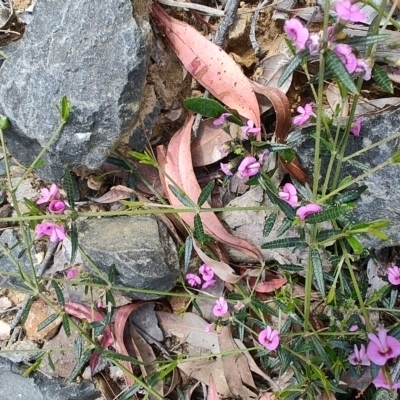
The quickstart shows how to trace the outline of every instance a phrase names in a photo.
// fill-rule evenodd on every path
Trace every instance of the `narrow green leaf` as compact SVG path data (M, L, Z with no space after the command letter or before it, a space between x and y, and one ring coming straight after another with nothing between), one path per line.
M68 121L70 115L71 105L66 96L63 96L60 102L59 108L60 115L63 121L66 122Z
M292 183L295 187L297 191L301 196L303 199L309 202L313 201L312 200L313 195L312 192L309 187L307 183L306 186L305 186L296 180L297 179L292 178Z
M284 218L280 227L278 228L277 233L277 237L279 237L282 235L292 226L293 222L292 220L288 218Z
M65 333L67 337L70 337L71 333L70 326L69 318L67 314L64 313L62 317L63 322L63 326Z
M139 152L133 151L129 153L131 156L139 161L139 163L144 164L151 165L155 165L155 162L153 158L148 154L144 154Z
M255 309L260 310L267 313L277 317L279 316L278 311L274 309L261 301L255 298L252 298L251 300L251 304Z
M112 305L112 306L116 307L116 301L113 294L111 290L107 290L106 293L106 304L111 303Z
M303 50L295 55L293 59L288 63L286 67L278 81L278 87L282 86L285 81L290 77L300 64L306 60L309 55L309 51L307 50Z
M92 349L86 349L82 354L77 363L74 367L67 381L69 383L76 379L76 378L84 368L90 357L92 352Z
M346 214L352 211L353 207L350 206L346 204L347 205L339 205L308 216L305 220L306 223L314 224L334 220L341 216Z
M380 239L385 241L388 240L388 235L381 231L377 229L372 228L368 228L367 232L370 234L375 236Z
M263 229L263 237L267 237L270 234L273 227L276 221L278 215L279 214L275 211L271 213L265 221Z
M349 160L346 163L351 166L358 169L363 172L368 172L370 169L370 167L360 162L353 159Z
M135 397L133 395L137 393L140 389L142 387L138 384L135 384L126 391L124 391L122 397L119 397L120 400L130 400Z
M82 336L79 335L75 342L75 348L77 356L77 359L80 359L82 354L83 349L83 345Z
M111 350L106 350L102 349L102 357L108 359L112 361L126 361L136 365L143 365L146 363L141 362L136 359L132 357L110 351Z
M345 44L356 46L365 46L382 42L386 41L391 36L383 34L381 35L362 36L357 36L346 38Z
M327 367L333 372L333 367L332 363L327 354L324 348L318 339L314 336L312 336L311 339L314 349L316 352L321 358Z
M373 68L372 75L375 81L384 91L389 93L392 94L394 93L393 84L389 77L388 76L387 72L380 66L376 64L375 64Z
M71 241L71 257L70 264L73 265L77 254L78 246L78 231L76 221L72 221L71 224L71 235L70 233Z
M356 189L352 189L346 190L334 197L334 202L338 204L341 204L351 202L357 200L361 195L368 187L366 185L362 185Z
M193 237L189 235L186 239L185 241L184 260L184 271L187 272L188 270L191 257L193 249Z
M55 370L55 366L53 361L51 357L51 352L49 352L48 354L47 352L48 363L50 367L54 372Z
M400 149L395 152L395 154L390 158L392 159L390 159L392 163L400 163Z
M9 122L8 118L0 114L0 128L1 130L5 130L9 126Z
M115 264L113 263L110 267L109 271L108 272L108 280L110 283L114 283L115 278L116 268Z
M59 285L56 281L53 280L52 283L52 285L56 293L57 298L58 302L62 308L63 307L65 306L65 301L64 296L61 289Z
M290 238L277 239L262 245L261 246L262 249L273 249L277 248L296 247L305 247L307 246L307 242L302 238L296 237L288 237Z
M30 367L26 369L22 375L24 377L28 377L34 372L38 371L42 362L44 358L44 354L46 353L43 353Z
M212 193L213 190L215 186L215 182L216 181L212 180L204 187L199 196L197 205L200 207L205 203Z
M169 186L169 188L175 196L181 203L187 207L194 208L192 207L196 208L197 206L182 190L172 185L167 185Z
M75 187L72 176L68 168L64 167L64 185L67 195L68 202L71 209L75 209Z
M292 272L294 273L299 272L304 272L304 266L300 265L292 264L281 264L277 267L283 271Z
M364 249L363 246L359 240L354 236L348 236L350 237L346 237L346 239L349 244L353 250L355 254L360 254L362 253Z
M204 243L210 242L214 242L214 239L209 236L205 234L202 222L199 214L196 214L194 218L194 235L199 242Z
M327 240L332 237L341 233L342 232L341 230L329 229L327 230L323 230L319 232L317 236L317 240L318 242L322 242Z
M319 252L316 248L311 251L311 259L312 263L317 287L323 298L327 297L326 296L324 280L324 276L322 262L320 257Z
M325 56L326 64L330 72L332 72L335 77L351 92L358 95L358 91L351 76L338 56L332 51L333 50L328 49L324 52Z
M55 312L54 314L52 314L43 321L37 326L37 332L38 332L45 328L58 318L58 316Z

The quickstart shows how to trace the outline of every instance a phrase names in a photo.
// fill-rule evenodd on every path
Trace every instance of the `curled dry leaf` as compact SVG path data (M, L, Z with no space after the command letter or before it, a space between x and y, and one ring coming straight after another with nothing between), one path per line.
M111 189L106 193L102 196L98 198L93 198L89 197L89 199L97 203L113 203L123 199L129 199L132 193L134 193L134 190L122 185L116 185L118 186L111 187Z
M103 313L96 311L89 307L79 303L69 302L65 304L65 311L66 313L79 319L85 319L90 322L98 322L102 321L104 317ZM106 350L114 341L110 327L106 326L103 332L103 334L100 342L100 346ZM97 367L100 359L100 355L98 351L94 351L89 361L90 366L92 374L93 374Z
M189 25L181 21L175 19L166 14L161 7L154 3L151 16L156 25L166 36L177 55L187 70L197 80L218 99L229 107L238 111L240 115L255 122L256 126L260 126L260 114L256 98L254 92L250 83L234 60L222 49L211 42L195 29Z
M190 116L183 127L174 135L170 142L167 150L162 146L157 146L157 155L158 161L165 174L161 173L160 176L166 194L171 205L180 207L183 205L170 190L169 185L176 185L196 204L201 192L201 189L196 179L191 161L191 152L190 148L191 130L194 120L194 116ZM215 214L211 212L200 214L204 229L207 234L212 236L222 243L235 248L261 261L263 260L260 250L252 244L245 240L236 237L227 232ZM190 227L194 227L194 213L181 213L180 216ZM205 202L202 208L210 208L209 202Z
M285 143L288 134L292 124L290 105L289 101L286 95L278 89L275 88L265 87L255 82L252 82L254 91L259 95L265 96L272 104L276 113L276 121L275 136L278 143ZM298 159L294 158L291 163L287 163L281 156L280 161L283 168L298 181L303 184L308 183L308 178L306 173L303 169Z
M118 309L115 315L114 325L115 347L118 352L124 355L129 356L129 354L124 343L124 331L126 323L131 313L133 312L143 304L143 302L136 302L138 303L129 304ZM125 377L127 385L131 386L134 382L132 376L126 374ZM133 372L132 368L131 363L127 362L123 362L124 367L132 373Z
M219 396L218 395L217 388L214 380L212 376L212 374L210 374L209 379L209 386L207 400L220 400Z

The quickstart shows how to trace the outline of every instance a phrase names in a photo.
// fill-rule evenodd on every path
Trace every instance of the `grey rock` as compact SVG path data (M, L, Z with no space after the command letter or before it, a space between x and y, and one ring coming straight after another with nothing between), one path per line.
M355 221L366 222L378 219L388 219L391 224L384 232L390 237L386 242L372 236L362 234L359 238L365 247L378 249L383 247L400 245L400 209L399 205L400 191L399 179L400 169L400 164L391 164L383 169L379 170L358 183L367 185L368 188L357 202L355 209L351 216ZM398 128L400 124L400 109L389 112L384 112L378 115L363 118L362 128L360 137L351 136L346 150L346 155L351 154L398 132ZM363 164L369 168L373 168L389 159L400 146L400 137L376 147L360 156L355 158L356 161ZM305 135L302 139L294 144L304 167L309 171L313 171L314 140ZM342 170L341 179L349 175L355 178L364 172L350 163L345 163ZM324 178L329 155L326 150L322 159L322 171L320 175L320 182Z
M176 247L164 224L151 217L133 216L135 217L124 217L106 218L85 220L78 223L79 242L81 247L96 265L100 269L107 274L112 264L116 266L116 274L115 285L147 290L169 291L174 287L179 268L179 264ZM154 299L160 297L152 294L128 292L123 293L134 299Z
M6 248L11 249L10 252L13 258L20 266L25 273L33 278L32 269L27 253L26 248L22 243L17 233L12 229L7 229L0 235L0 241ZM16 287L23 290L27 290L27 288L24 284L23 280L19 277L19 272L18 268L8 256L1 251L0 260L1 258L0 275L5 280L1 282L1 286L12 287ZM9 276L5 273L12 273L17 276Z
M32 378L25 378L21 376L24 371L18 364L14 364L0 357L0 387L2 400L32 400L95 400L101 398L101 393L95 389L94 384L89 381L83 381L79 383L66 384L62 379L52 379L47 377L40 373L34 374Z
M136 15L130 0L40 0L35 8L33 21L27 28L19 46L5 60L0 71L0 113L6 115L12 124L5 132L9 151L23 164L30 164L46 144L61 121L56 107L64 94L73 105L69 121L44 157L44 166L37 169L39 176L45 181L60 181L64 166L86 165L89 169L98 168L104 161L108 151L116 142L120 136L131 132L138 116L146 74L151 42L151 31L149 23L142 15Z

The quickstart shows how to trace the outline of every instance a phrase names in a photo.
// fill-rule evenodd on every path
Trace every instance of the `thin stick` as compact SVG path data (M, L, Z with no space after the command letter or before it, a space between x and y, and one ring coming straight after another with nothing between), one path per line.
M260 11L270 3L273 1L271 0L264 0L258 7L255 11L252 17L251 22L249 38L253 49L256 55L261 55L261 49L257 41L255 32L256 30L256 25Z
M193 3L180 2L172 0L158 0L158 2L164 5L188 9L192 9L207 15L218 17L223 17L224 15L224 11L205 6L199 4Z

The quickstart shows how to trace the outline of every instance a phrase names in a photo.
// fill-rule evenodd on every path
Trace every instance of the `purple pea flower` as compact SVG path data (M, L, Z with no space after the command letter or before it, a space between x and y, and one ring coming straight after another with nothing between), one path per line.
M400 285L400 269L398 266L395 266L388 268L388 278L389 282L393 285Z
M66 278L69 280L70 280L74 279L78 274L79 276L79 270L75 268L72 268L68 270L66 274Z
M186 279L189 285L193 287L194 287L201 284L201 280L199 276L198 276L194 274L190 273L186 275Z
M279 192L279 197L283 200L285 201L293 207L297 205L298 201L297 191L293 184L289 183L286 183L283 187L281 192Z
M356 62L356 67L355 72L358 73L363 73L363 79L367 81L371 79L372 71L372 69L368 62L364 59L357 59Z
M214 273L212 269L206 264L202 264L199 269L199 271L202 276L204 281L208 281L212 279L214 277Z
M303 25L297 18L293 18L285 21L284 29L289 39L295 42L297 52L305 49L307 41L309 37L309 32L307 28L303 26Z
M66 236L65 233L64 227L58 225L52 222L45 222L38 224L35 229L35 232L39 238L46 236L49 236L51 242L56 242L64 240Z
M64 202L61 200L52 200L49 205L48 208L50 212L50 213L57 214L63 213L66 207Z
M361 127L362 121L362 117L360 117L356 119L351 126L350 131L354 136L360 136Z
M298 209L297 208L296 215L302 220L303 220L310 215L322 211L322 207L317 204L312 203L305 206L303 206Z
M378 374L372 382L376 388L384 388L390 390L395 390L400 389L400 382L395 383L389 382L388 381L384 373L382 368L381 367L378 373Z
M213 121L213 124L216 126L223 125L227 118L228 118L233 114L229 113L222 113L218 118Z
M227 313L228 309L228 305L224 297L220 297L217 301L216 299L216 303L213 308L213 314L217 317L223 316L223 315Z
M355 55L353 54L352 49L349 45L345 44L337 44L333 50L342 62L350 74L354 72L356 70L357 66L357 60Z
M367 17L365 13L361 12L360 9L349 0L342 0L344 1L337 2L335 6L337 14L340 20L342 20L348 22L363 22L365 21Z
M255 125L254 121L250 120L248 120L246 126L242 126L241 128L242 136L242 140L248 140L249 138L249 136L247 135L251 134L256 135L261 132L261 128L259 127L255 127Z
M58 188L56 184L51 184L50 189L44 188L40 190L41 194L41 198L36 201L36 204L41 204L49 202L53 200L57 200L60 199L60 193Z
M246 157L241 163L238 168L238 177L242 179L252 176L256 175L259 172L260 168L260 163L253 157Z
M258 336L258 339L259 343L266 347L269 351L275 350L278 346L280 342L279 331L275 329L272 329L271 326L268 326L260 332Z
M371 333L367 334L370 340L367 347L367 353L370 360L377 365L385 365L388 360L392 358L396 357L400 355L400 342L394 337L386 334L388 331L384 328L379 328L378 335Z
M233 174L230 169L234 167L230 164L232 163L220 163L220 168L224 174L228 176L232 176Z
M356 344L354 346L354 352L350 354L348 358L349 362L353 365L361 365L368 366L370 365L370 361L366 352L366 347L362 344L359 350Z
M310 118L313 114L312 105L308 103L304 105L304 109L302 106L297 107L297 112L299 112L299 116L294 117L293 122L294 125L299 126L305 124Z

